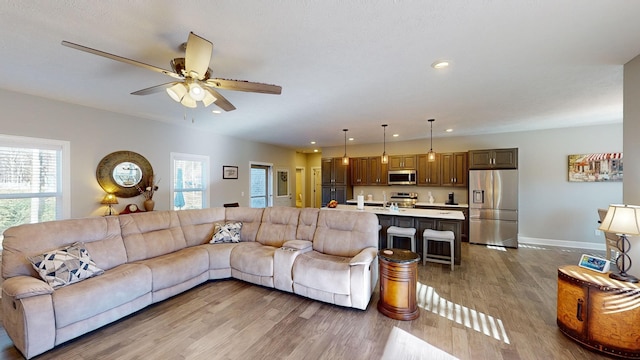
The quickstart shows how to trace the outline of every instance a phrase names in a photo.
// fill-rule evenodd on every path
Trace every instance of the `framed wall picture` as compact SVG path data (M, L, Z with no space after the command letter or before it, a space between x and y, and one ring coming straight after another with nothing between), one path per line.
M238 166L223 166L223 179L238 179Z
M623 182L623 153L592 153L590 154L577 154L568 156L568 181L573 182Z

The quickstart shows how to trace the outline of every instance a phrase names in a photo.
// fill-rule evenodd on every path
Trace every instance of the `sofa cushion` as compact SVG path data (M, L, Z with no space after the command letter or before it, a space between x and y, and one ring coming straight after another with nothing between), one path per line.
M214 229L214 234L210 242L211 243L236 243L240 242L242 225L242 222L231 222L224 224L216 223Z
M243 222L243 227L241 231L241 241L256 241L256 236L261 223L262 215L264 209L260 208L236 207L229 208L226 208L225 219L226 222Z
M50 250L78 242L84 242L91 255L93 260L99 268L106 270L127 262L127 256L120 230L119 217L109 216L111 217L98 217L52 221L32 224L25 224L9 228L4 232L2 260L2 276L6 278L21 275L38 277L37 273L27 257L38 255Z
M73 323L92 317L131 301L151 292L151 271L148 267L137 264L124 264L105 272L102 276L91 278L67 287L60 288L53 292L52 297L55 311L56 327L61 328Z
M84 244L79 242L71 245L46 252L40 255L28 257L32 264L43 280L48 283L51 287L56 288L67 285L102 274L104 271L96 266Z
M314 236L313 245L314 250L324 254L349 257L353 257L365 248L370 247L378 248L378 218L374 213L362 212L346 211L331 209L326 210L321 210L318 217L318 225Z
M256 243L236 247L232 250L231 255L230 264L232 268L241 272L262 277L273 277L273 263L274 253L277 248Z
M190 247L165 255L137 262L143 264L151 269L153 282L152 289L154 292L180 284L196 277L208 271L209 267L209 255L206 250L201 247Z
M300 284L306 287L336 294L350 294L350 258L338 256L323 254L316 251L311 251L299 255L293 265L293 271L294 289L296 284Z
M296 231L299 219L300 209L291 207L272 207L264 209L260 226L256 237L256 241L264 245L276 247L281 247L284 242L288 240L292 240L296 239Z
M317 224L318 216L320 209L314 208L302 208L300 212L298 225L296 231L296 239L303 240L312 241L316 230Z
M177 215L177 211L150 211L148 212L120 215L120 223L129 263L130 262L147 259L171 253L184 248L187 246Z
M225 208L207 208L203 209L193 209L177 211L178 218L188 247L208 243L211 239L214 233L214 227L215 223L225 223Z

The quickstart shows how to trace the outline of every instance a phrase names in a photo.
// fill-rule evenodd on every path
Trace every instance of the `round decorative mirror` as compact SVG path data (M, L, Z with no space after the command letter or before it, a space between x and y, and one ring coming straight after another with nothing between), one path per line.
M97 166L96 175L98 182L105 192L114 194L118 197L126 198L138 196L140 194L136 186L146 187L148 180L153 174L153 170L148 160L138 153L127 151L116 151L104 157Z

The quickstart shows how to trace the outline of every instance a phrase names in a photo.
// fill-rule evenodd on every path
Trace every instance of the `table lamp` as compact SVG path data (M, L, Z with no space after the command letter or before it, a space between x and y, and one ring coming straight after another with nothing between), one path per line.
M112 194L106 194L104 198L102 199L101 204L106 205L108 205L108 209L105 213L106 216L114 215L112 205L117 204L118 204L118 201L116 196Z
M617 248L621 251L616 259L616 264L619 270L619 273L610 273L610 278L622 281L635 283L639 281L637 277L626 273L630 268L632 263L630 257L627 253L630 248L630 243L626 235L640 235L640 207L638 206L611 204L599 228L601 231L616 233L619 237Z

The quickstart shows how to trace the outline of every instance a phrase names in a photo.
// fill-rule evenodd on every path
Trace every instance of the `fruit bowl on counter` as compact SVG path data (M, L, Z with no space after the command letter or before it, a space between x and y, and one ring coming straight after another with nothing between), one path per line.
M339 203L335 200L331 200L327 205L328 208L336 208L338 204Z

